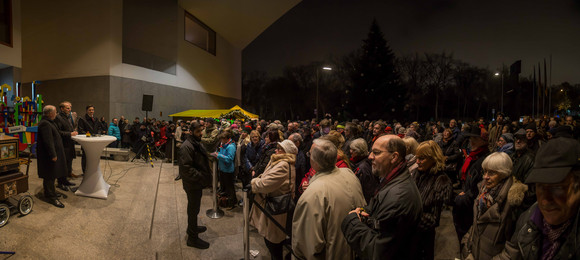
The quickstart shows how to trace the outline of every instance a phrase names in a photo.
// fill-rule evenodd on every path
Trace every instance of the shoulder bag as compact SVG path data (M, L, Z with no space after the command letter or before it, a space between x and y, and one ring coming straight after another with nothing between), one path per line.
M291 166L288 162L289 167L289 171L288 173L289 177L289 181L290 191L289 193L273 197L267 196L266 195L265 202L266 200L265 209L271 215L278 215L288 213L293 211L295 207L295 203L292 197L293 193L291 189Z

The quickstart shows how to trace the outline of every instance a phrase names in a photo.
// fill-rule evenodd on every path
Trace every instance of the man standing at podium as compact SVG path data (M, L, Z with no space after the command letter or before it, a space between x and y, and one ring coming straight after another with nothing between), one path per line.
M100 124L94 116L95 109L93 105L88 105L86 108L86 114L84 117L80 117L78 121L78 134L84 134L89 133L92 135L100 134L101 130ZM81 161L83 174L86 169L86 156L84 151L81 147L82 151L82 159Z
M184 129L183 134L187 136L180 148L179 153L179 173L182 178L183 187L187 195L188 203L187 207L188 219L187 236L188 234L187 246L203 249L209 248L209 243L199 238L199 234L207 230L206 226L197 226L197 216L199 213L202 194L202 189L210 185L212 176L209 163L209 159L207 151L201 143L202 129L202 125L195 121L191 125L190 130L190 134Z
M74 177L72 173L72 160L76 157L75 152L74 141L70 138L78 134L74 129L74 122L71 113L72 106L70 102L64 101L59 104L60 112L56 117L54 121L58 130L60 134L65 152L66 160L67 165L68 169L67 173L67 177ZM74 186L74 184L68 181L66 177L58 178L58 187L63 190L68 190L68 186Z
M48 105L43 108L43 116L38 125L37 156L38 172L39 177L43 179L44 196L49 203L60 208L64 208L64 205L59 201L55 186L55 179L66 177L67 173L65 154L61 137L57 128L53 120L56 118L56 106Z

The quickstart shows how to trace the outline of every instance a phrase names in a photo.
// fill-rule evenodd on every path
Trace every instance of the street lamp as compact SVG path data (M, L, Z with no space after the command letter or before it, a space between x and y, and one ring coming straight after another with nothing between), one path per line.
M502 75L501 76L501 111L503 114L503 108L504 92L504 74L499 72L497 72L493 75L498 76Z
M319 122L318 120L319 118L318 116L319 112L319 68L317 68L316 71L316 121ZM332 69L333 68L324 66L323 68L322 66L322 70L331 71Z

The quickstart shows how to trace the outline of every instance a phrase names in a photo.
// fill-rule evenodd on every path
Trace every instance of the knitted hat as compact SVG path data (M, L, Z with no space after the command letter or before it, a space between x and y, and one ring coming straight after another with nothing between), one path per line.
M530 129L534 131L535 133L537 130L535 122L531 122L533 123L528 124L525 129L526 130Z
M293 142L289 140L285 140L281 142L278 142L278 145L283 148L285 152L291 154L295 154L295 156L298 152L298 150L297 148Z
M514 141L514 139L513 134L509 133L505 133L500 136L507 142L505 143L513 143Z

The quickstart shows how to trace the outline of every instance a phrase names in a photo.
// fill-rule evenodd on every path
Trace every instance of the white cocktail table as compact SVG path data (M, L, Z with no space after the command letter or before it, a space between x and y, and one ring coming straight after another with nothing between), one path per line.
M107 145L116 140L116 137L106 135L98 137L87 137L84 135L78 135L71 138L80 144L86 154L86 167L83 179L75 194L78 195L103 199L107 199L110 185L104 181L100 167L100 158L102 151Z

